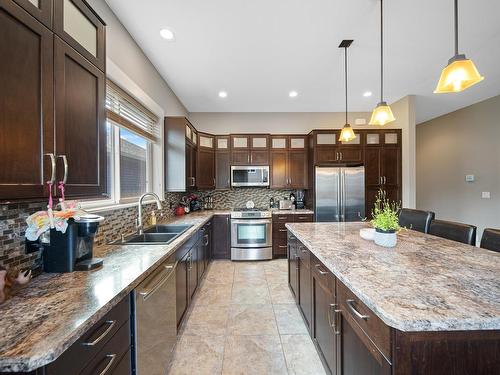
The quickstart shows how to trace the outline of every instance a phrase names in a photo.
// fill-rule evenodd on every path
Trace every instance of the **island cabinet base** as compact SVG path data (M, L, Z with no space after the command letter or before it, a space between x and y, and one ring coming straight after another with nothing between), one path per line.
M289 284L322 362L327 373L337 375L416 375L420 374L487 375L500 374L500 331L438 331L404 332L387 325L345 285L311 252L300 242L296 236L288 232ZM301 272L302 265L307 262L310 272Z

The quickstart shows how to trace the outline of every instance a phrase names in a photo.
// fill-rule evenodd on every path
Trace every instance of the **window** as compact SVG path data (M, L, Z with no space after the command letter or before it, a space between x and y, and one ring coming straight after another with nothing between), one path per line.
M106 125L108 173L107 177L108 195L110 199L98 205L133 202L145 192L153 190L151 180L153 164L153 146L159 139L159 118L136 100L108 79L107 86L106 99L107 121Z

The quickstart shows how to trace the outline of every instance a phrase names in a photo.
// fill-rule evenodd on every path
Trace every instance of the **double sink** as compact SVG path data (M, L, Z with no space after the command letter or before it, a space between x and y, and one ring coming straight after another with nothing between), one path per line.
M156 225L147 229L142 233L137 233L113 242L112 244L118 245L131 244L129 245L146 244L153 244L164 245L170 243L189 229L193 225L186 225L164 224L162 225Z

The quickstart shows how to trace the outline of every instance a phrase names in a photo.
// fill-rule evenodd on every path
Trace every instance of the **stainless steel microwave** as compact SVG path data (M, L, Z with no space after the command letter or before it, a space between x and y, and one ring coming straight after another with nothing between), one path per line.
M269 187L269 166L231 166L231 187Z

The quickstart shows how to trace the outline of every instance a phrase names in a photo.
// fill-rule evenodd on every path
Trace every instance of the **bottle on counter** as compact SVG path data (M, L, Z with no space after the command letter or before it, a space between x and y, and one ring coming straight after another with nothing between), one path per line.
M275 202L274 204L274 199L275 198L271 197L269 203L269 208L274 208Z

